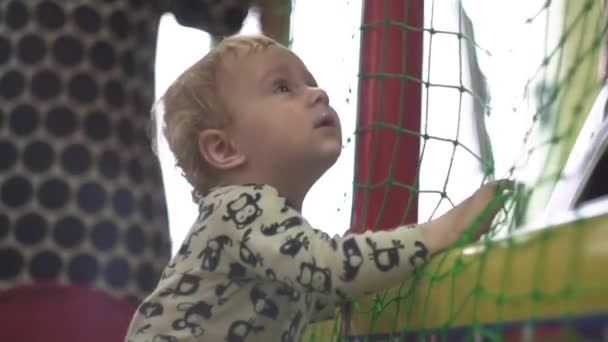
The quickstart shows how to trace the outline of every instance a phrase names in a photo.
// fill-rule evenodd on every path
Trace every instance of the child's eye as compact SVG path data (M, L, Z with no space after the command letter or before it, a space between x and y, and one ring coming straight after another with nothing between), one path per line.
M286 81L282 80L281 81L277 81L274 86L274 92L277 93L286 93L291 91L291 90Z

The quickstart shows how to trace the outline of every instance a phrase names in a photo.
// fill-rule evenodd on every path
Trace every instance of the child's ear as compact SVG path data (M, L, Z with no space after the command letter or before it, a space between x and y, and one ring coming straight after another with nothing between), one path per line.
M225 170L232 169L241 165L245 162L245 155L240 152L229 138L225 131L216 129L207 129L199 132L198 143L199 152L206 161L213 167L220 170Z

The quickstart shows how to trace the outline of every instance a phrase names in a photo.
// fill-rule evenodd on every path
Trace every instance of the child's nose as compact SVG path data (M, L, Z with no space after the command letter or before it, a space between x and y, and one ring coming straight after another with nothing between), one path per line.
M327 94L323 89L319 88L311 88L310 100L311 104L317 104L321 103L327 105L329 105L329 98Z

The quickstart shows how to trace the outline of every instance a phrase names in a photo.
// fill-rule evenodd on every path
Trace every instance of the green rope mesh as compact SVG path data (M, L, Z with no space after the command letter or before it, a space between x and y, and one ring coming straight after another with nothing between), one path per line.
M360 79L371 77L382 79L393 78L419 83L423 90L423 124L420 133L383 121L381 115L370 125L420 137L421 147L417 175L421 178L421 163L428 157L427 148L432 143L453 143L448 170L442 186L436 189L419 188L416 184L402 184L390 176L379 184L355 183L354 188L368 191L386 185L405 188L419 194L435 194L439 199L435 212L443 200L455 205L448 188L452 166L460 162L458 156L467 154L477 160L482 182L494 178L517 178L527 172L524 183L480 244L471 245L463 238L410 279L396 287L354 300L349 307L350 321L343 325L346 316L341 309L334 320L311 325L305 335L307 341L331 341L344 339L341 326L348 326L351 334L360 336L360 340L387 340L386 333L414 334L413 341L433 333L439 340L450 340L451 333L459 329L466 340L482 337L489 341L503 341L513 322L517 322L533 340L539 340L535 330L545 319L553 319L562 324L561 334L546 338L550 341L575 340L576 332L567 330L579 316L607 309L608 298L601 282L607 276L589 277L585 245L595 236L594 227L600 224L596 219L580 220L570 224L529 232L519 229L541 211L560 175L571 148L598 92L599 87L598 56L606 38L606 26L601 13L601 0L568 0L539 2L536 11L516 24L525 27L544 22L544 36L537 46L543 54L535 68L530 69L520 90L522 96L503 108L496 105L487 91L487 84L471 86L471 81L465 82L464 65L470 71L480 64L516 69L517 65L496 65L491 48L484 47L484 39L476 40L474 33L489 29L467 13L480 1L465 1L453 9L458 17L458 30L448 31L435 22L435 13L450 2L426 0L425 27L411 27L404 23L383 21L363 24L362 31L378 25L398 26L405 30L422 31L425 36L426 59L422 79L406 74L393 74L383 71L372 74L359 74ZM428 130L429 92L440 87L459 93L459 103L472 99L479 125L477 146L470 146L461 140L462 104L442 114L457 117L456 136L439 136ZM500 115L515 115L513 109L530 121L522 140L505 142L519 148L518 158L498 173L496 166L505 159L491 145L501 143L485 130L485 123ZM459 42L457 53L443 57L460 61L459 80L453 84L431 83L435 40L440 36L451 37ZM492 86L502 80L490 77L489 90L495 90ZM400 101L399 112L404 115L407 104ZM382 101L378 100L377 113L383 113ZM533 163L537 169L531 177L529 169ZM358 127L354 137L362 131L371 127ZM470 184L470 193L481 183ZM404 211L404 220L410 209L408 204ZM383 49L394 48L381 43ZM512 7L524 2L511 2ZM373 155L370 169L375 167ZM393 162L400 156L393 154Z

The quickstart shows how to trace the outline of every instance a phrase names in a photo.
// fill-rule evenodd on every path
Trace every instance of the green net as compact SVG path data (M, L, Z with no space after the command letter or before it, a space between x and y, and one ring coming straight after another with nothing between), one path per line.
M577 216L558 224L548 224L546 208L579 133L599 93L603 79L598 69L606 35L606 25L602 12L602 3L596 0L528 1L438 1L424 1L424 23L422 27L387 20L362 24L362 32L378 25L396 26L405 31L421 32L424 36L423 68L420 76L381 71L373 74L360 73L360 78L399 79L403 82L415 82L422 90L421 123L419 132L387 121L379 109L373 127L358 127L356 137L367 129L392 130L398 135L416 136L421 143L415 181L409 184L400 183L390 172L400 154L372 149L373 153L390 153L389 175L379 183L354 183L363 194L379 187L408 189L418 200L418 220L423 221L437 216L462 200L489 178L512 178L523 184L495 221L491 231L477 244L466 244L464 239L435 258L412 278L393 288L357 299L339 311L335 320L310 325L305 340L317 341L349 339L359 341L409 340L458 341L595 341L605 337L608 318L608 293L605 289L608 278L605 264L608 253L608 218L604 216ZM409 202L402 202L397 209L405 222L412 207ZM399 107L399 116L416 115L408 110L408 103ZM377 222L390 213L382 208L375 213ZM383 53L396 46L378 44ZM369 170L380 167L371 156ZM381 93L378 104L386 100Z

